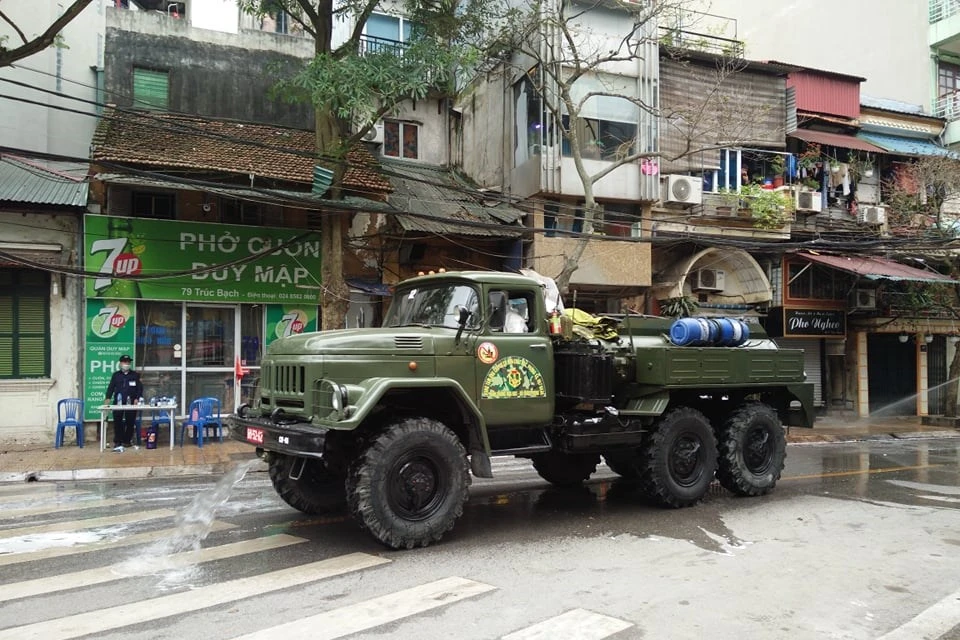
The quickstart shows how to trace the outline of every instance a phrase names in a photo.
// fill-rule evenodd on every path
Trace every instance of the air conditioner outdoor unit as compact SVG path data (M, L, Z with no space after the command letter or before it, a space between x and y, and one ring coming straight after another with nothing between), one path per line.
M722 291L725 287L725 271L718 269L699 269L693 273L694 278L691 287L694 291Z
M662 190L662 194L661 198L663 202L667 202L687 204L700 204L702 200L702 182L700 178L682 175L667 175L663 177L661 185Z
M364 134L363 139L364 141L376 143L382 143L384 139L384 127L382 122L377 122Z
M856 309L867 310L872 310L876 309L876 289L858 288L853 291L853 298L851 301L851 306Z
M861 224L879 225L886 223L886 208L882 206L862 206L858 211L858 218Z
M822 212L822 197L820 192L810 191L798 191L796 194L796 211L818 212Z

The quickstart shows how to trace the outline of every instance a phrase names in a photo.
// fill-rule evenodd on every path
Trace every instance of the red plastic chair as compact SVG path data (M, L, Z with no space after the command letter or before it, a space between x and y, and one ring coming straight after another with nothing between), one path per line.
M58 420L55 435L55 448L60 448L63 444L65 429L69 427L75 427L77 443L81 449L84 445L84 431L83 424L84 402L78 398L66 398L58 401L57 406L57 412Z

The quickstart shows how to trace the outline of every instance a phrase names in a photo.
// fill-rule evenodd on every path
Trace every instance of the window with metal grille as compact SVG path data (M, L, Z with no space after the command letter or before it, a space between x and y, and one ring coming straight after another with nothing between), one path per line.
M133 104L134 108L165 110L169 108L169 72L133 67Z
M50 348L49 275L42 271L0 268L0 379L31 378L50 378Z

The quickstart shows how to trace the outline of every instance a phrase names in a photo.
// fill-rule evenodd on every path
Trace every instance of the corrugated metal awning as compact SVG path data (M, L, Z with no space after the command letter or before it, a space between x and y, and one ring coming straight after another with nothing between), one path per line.
M820 255L804 253L800 253L796 256L837 269L849 272L871 280L885 279L899 281L934 282L956 284L957 280L938 273L904 265L895 261L878 257L850 256Z
M859 150L874 153L885 153L884 149L868 142L860 139L856 136L827 132L809 129L798 129L787 134L790 137L804 140L809 142L843 148Z
M870 132L862 132L857 134L858 138L881 147L886 151L900 155L946 157L960 159L960 154L949 150L929 139L923 138L915 138Z
M6 154L0 157L0 201L42 205L55 205L77 207L86 207L88 194L88 184L84 179L88 165L80 163L59 163L35 161Z

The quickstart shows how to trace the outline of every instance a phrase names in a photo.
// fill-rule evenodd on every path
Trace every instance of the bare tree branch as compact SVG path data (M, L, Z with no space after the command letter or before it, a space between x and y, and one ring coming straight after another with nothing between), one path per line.
M4 20L13 26L24 41L23 45L12 49L0 50L0 67L9 66L15 62L39 52L53 44L57 36L65 26L69 23L90 4L93 0L76 0L69 8L40 35L33 39L28 41L21 30L17 28L7 16L3 15Z

